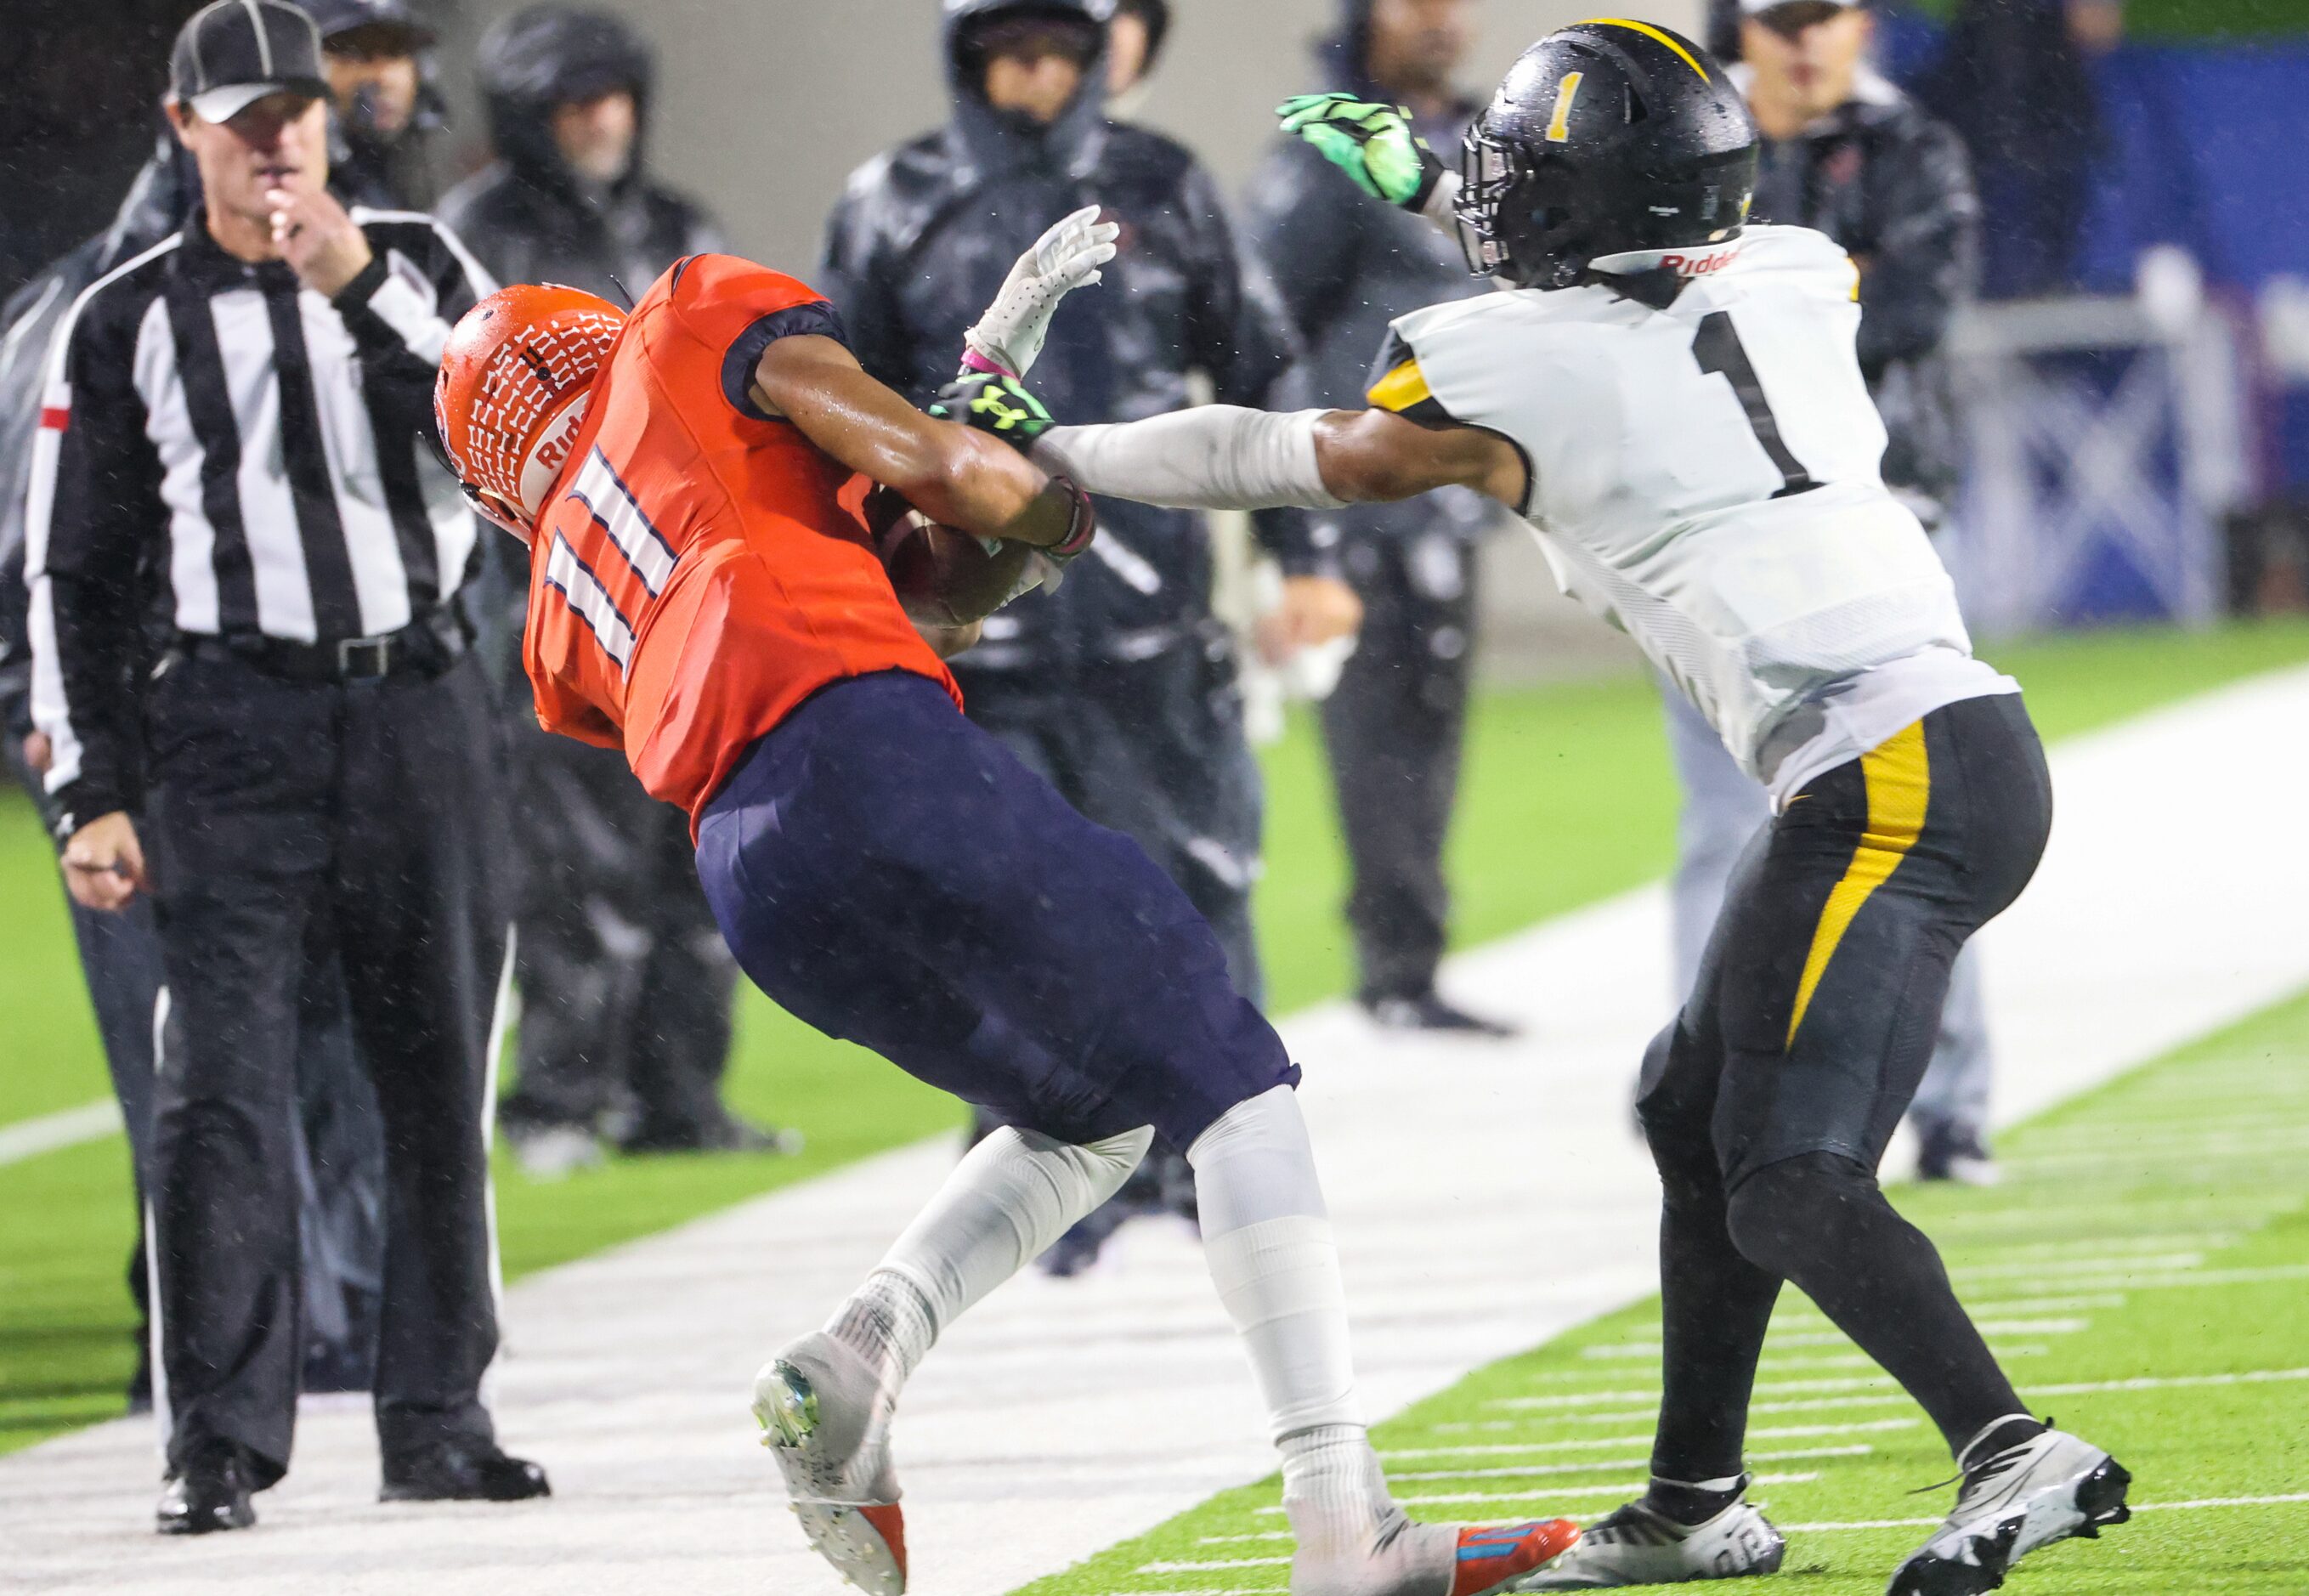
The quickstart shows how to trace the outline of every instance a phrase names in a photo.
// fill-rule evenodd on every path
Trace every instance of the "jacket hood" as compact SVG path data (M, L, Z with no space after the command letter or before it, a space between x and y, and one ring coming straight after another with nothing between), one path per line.
M655 64L651 47L621 20L607 13L550 4L525 8L494 25L480 41L476 65L496 153L525 182L566 199L583 199L589 186L570 168L551 133L550 117L555 107L624 88L635 95L638 125L632 161L616 187L621 190L642 178Z
M203 202L198 170L189 152L165 126L157 135L153 153L132 182L112 221L104 233L99 274L137 254L177 230Z
M1051 166L1076 176L1086 175L1095 165L1104 140L1106 30L1115 10L1114 0L943 0L943 41L953 113L948 136L966 180L1036 166ZM985 99L982 84L971 72L964 46L969 31L998 17L1037 15L1077 18L1099 30L1098 53L1084 70L1082 86L1054 122L1045 126L1020 115L996 111Z
M1392 100L1396 96L1382 88L1371 76L1369 63L1372 14L1376 0L1341 0L1336 30L1315 39L1312 52L1318 81L1314 87L1347 91L1364 99ZM1470 119L1480 106L1455 86L1450 94L1459 120ZM1456 152L1443 151L1447 162L1456 161Z

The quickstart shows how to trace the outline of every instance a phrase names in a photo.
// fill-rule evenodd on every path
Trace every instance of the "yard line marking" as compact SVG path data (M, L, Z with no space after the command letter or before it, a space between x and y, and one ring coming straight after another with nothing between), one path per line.
M2218 1375L2144 1377L2117 1381L2029 1386L2034 1395L2071 1395L2309 1380L2309 1368ZM1757 1392L1840 1391L1848 1394L1751 1403L1750 1413L1776 1413L1910 1401L1903 1393L1884 1390L1890 1379L1777 1382L1756 1386ZM1619 1400L1656 1404L1627 1413L1566 1415L1568 1422L1635 1422L1656 1417L1657 1392L1622 1392L1562 1398L1494 1398L1487 1407L1562 1407Z
M1641 1495L1648 1487L1647 1480L1606 1490L1600 1488L1578 1490L1547 1490L1533 1492L1488 1493L1478 1492L1433 1494L1397 1498L1404 1505L1445 1505L1525 1503L1587 1497ZM1817 1471L1755 1476L1749 1483L1755 1486L1799 1484L1817 1481L1821 1477Z
M2178 1251L2168 1254L2152 1255L2119 1262L2105 1258L2035 1261L2010 1264L1973 1265L1950 1270L1952 1278L1967 1279L2012 1278L2040 1274L2061 1275L2076 1274L2108 1276L2120 1267L2162 1272L2197 1270L2204 1261L2204 1254L2195 1251Z
M2309 1264L2291 1264L2187 1272L2181 1273L2146 1276L2112 1275L2105 1279L2065 1282L2106 1289L2119 1287L2128 1290L2174 1290L2227 1285L2259 1283L2309 1278Z
M1654 1437L1648 1435L1525 1443L1474 1444L1382 1451L1378 1454L1385 1462L1422 1460L1440 1456L1512 1455L1624 1445L1647 1445ZM1919 1428L1922 1421L1915 1418L1893 1418L1846 1423L1799 1425L1751 1428L1746 1433L1751 1439L1793 1439L1880 1433ZM1491 1421L1500 1427L1513 1427L1516 1421Z
M1453 1493L1397 1497L1401 1505L1448 1505L1519 1503L1636 1496L1648 1488L1648 1479L1604 1485L1578 1488L1556 1488L1527 1492L1488 1493ZM1820 1477L1819 1471L1758 1475L1751 1479L1750 1485L1770 1486L1816 1482ZM1257 1507L1256 1514L1267 1516L1281 1515L1286 1510L1280 1505Z
M1258 1541L1289 1540L1294 1538L1293 1531L1279 1531L1199 1537L1198 1543L1207 1545Z
M2176 1502L2130 1504L2132 1512L2182 1511L2309 1503L2309 1492L2266 1496L2211 1498ZM1937 1517L1798 1523L1777 1526L1786 1534L1935 1526L1945 1521Z
M1142 1574L1164 1574L1220 1572L1258 1567L1287 1566L1293 1560L1289 1557L1193 1560L1160 1560L1141 1566L1136 1572Z
M1639 1495L1648 1488L1648 1479L1612 1484L1574 1488L1557 1488L1528 1492L1494 1493L1462 1493L1394 1498L1401 1505L1416 1505L1575 1500L1599 1498L1626 1497ZM1259 1515L1280 1515L1285 1511L1281 1505L1262 1506L1255 1510ZM1803 1478L1817 1479L1817 1473Z
M1396 1482L1471 1479L1495 1479L1559 1475L1608 1469L1647 1467L1648 1457L1514 1466L1393 1472L1388 1477ZM1751 1452L1747 1455L1751 1462L1777 1462L1869 1455L1875 1449L1865 1443L1847 1445L1800 1448L1769 1452Z
M2233 1246L2243 1238L2238 1231L2156 1234L2118 1238L2097 1238L2049 1242L1974 1244L1981 1249L2005 1256L2108 1257L2186 1248L2201 1252L2218 1251Z
M0 1168L39 1155L105 1138L124 1129L124 1122L117 1100L106 1099L0 1127Z
M1383 1462L1413 1461L1441 1456L1487 1455L1508 1455L1624 1446L1647 1446L1655 1437L1646 1435L1506 1444L1479 1444L1381 1450L1378 1454Z

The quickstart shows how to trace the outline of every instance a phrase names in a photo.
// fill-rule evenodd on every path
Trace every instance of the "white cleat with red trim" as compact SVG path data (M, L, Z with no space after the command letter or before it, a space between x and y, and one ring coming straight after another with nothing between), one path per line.
M894 1401L871 1367L858 1354L820 1332L793 1342L757 1375L752 1410L783 1475L793 1511L811 1545L850 1583L874 1596L903 1596L908 1580L901 1497L888 1448L888 1428Z

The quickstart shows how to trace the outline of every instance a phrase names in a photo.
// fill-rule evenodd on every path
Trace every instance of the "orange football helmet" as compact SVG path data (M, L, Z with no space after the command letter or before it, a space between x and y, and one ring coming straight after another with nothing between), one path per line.
M481 299L453 329L441 360L436 388L436 420L445 459L476 511L527 543L547 495L584 418L587 401L627 316L618 307L590 293L560 285L515 285Z

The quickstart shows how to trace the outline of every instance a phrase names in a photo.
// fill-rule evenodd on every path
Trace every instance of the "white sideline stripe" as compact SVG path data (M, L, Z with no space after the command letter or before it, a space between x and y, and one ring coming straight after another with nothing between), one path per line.
M364 1411L300 1415L295 1471L267 1497L262 1536L173 1545L146 1531L154 1475L146 1426L106 1424L0 1459L0 1540L18 1583L87 1596L169 1596L229 1580L236 1596L396 1596L419 1553L428 1596L584 1596L645 1587L695 1596L839 1596L837 1578L775 1505L774 1477L744 1419L746 1379L770 1350L820 1324L952 1169L953 1137L893 1152L519 1282L507 1291L497 1419L506 1446L550 1468L558 1494L521 1512L378 1512L373 1418ZM1349 1281L1365 1409L1376 1419L1656 1289L1657 1179L1626 1120L1631 1076L1668 1009L1666 892L1653 886L1551 921L1451 961L1445 991L1525 1024L1529 1042L1507 1048L1374 1032L1349 1005L1323 1005L1284 1021ZM2268 736L2269 727L2309 723L2309 668L2254 679L2052 749L2061 823L2030 893L1986 934L1991 1014L2003 1057L1997 1122L2008 1125L2301 989L2309 974L2298 906L2309 897L2309 850L2272 850L2254 828L2201 824L2207 789L2288 792L2309 787L2309 740ZM1189 1243L1168 1227L1126 1227L1112 1272L1059 1284L1030 1275L1002 1289L953 1327L908 1388L902 1440L911 1555L942 1596L999 1596L1113 1548L1274 1469L1251 1376ZM1631 1418L1593 1405L1560 1414L1568 1434L1613 1435L1651 1425L1651 1396ZM2185 1202L2147 1217L2163 1229L2227 1229L2235 1204L2200 1222ZM1553 1501L1609 1505L1589 1497L1509 1497L1501 1514ZM2158 869L2139 868L2141 838L2156 839ZM1993 1294L2047 1294L2037 1281Z
M2210 1498L2176 1502L2129 1504L2132 1512L2186 1511L2309 1503L2309 1492L2265 1496ZM1785 1533L1813 1533L1935 1526L1945 1521L1938 1517L1796 1523L1777 1526Z
M1220 1572L1257 1567L1288 1566L1293 1559L1284 1557L1199 1560L1170 1560L1152 1562L1141 1566L1136 1572L1147 1574L1161 1574Z
M117 1101L107 1099L0 1127L0 1168L120 1133L125 1126Z

